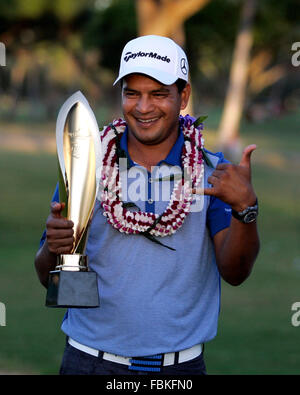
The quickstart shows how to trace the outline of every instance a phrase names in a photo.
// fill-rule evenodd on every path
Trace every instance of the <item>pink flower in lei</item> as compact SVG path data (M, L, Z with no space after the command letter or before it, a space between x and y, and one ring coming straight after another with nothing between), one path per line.
M101 204L108 222L116 229L127 234L146 234L151 237L156 236L162 237L171 235L177 231L182 225L187 215L190 211L192 200L191 188L199 188L204 172L204 168L202 151L203 147L203 141L201 131L204 128L202 124L196 127L192 124L196 120L188 115L184 117L180 116L179 120L184 136L184 144L181 156L181 164L183 169L183 177L175 183L168 206L162 214L157 214L139 211L134 212L127 209L122 200L122 187L119 175L119 159L118 155L120 139L126 128L126 122L122 119L114 120L113 123L103 129L101 135L103 150L102 193L101 200Z

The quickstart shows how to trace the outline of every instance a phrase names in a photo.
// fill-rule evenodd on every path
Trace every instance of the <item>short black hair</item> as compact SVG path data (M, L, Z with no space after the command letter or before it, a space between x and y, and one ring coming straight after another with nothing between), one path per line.
M187 82L184 80L179 78L179 79L176 80L175 83L178 89L179 94L181 93L186 86Z

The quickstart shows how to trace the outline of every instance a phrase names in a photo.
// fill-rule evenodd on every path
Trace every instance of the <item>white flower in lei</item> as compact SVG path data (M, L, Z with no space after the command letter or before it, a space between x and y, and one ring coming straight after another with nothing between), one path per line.
M101 131L101 136L103 151L102 191L101 204L104 211L103 215L107 217L107 221L116 229L127 234L143 234L151 237L156 236L164 237L173 234L182 226L185 219L190 210L192 199L191 188L199 188L204 173L203 152L203 141L201 131L204 125L194 126L194 120L191 116L180 117L180 123L184 136L184 144L181 156L181 162L183 170L183 176L174 186L169 203L165 211L161 215L140 211L132 212L126 208L122 201L122 187L119 175L119 147L120 139L126 127L126 122L121 119L115 120Z

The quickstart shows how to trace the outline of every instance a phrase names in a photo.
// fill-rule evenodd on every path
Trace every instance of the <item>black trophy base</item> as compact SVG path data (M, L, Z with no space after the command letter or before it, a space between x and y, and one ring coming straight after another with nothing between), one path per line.
M97 276L95 272L87 271L64 271L57 270L50 272L46 301L46 307L57 307L66 308L71 307L84 308L99 307L99 299L97 281Z

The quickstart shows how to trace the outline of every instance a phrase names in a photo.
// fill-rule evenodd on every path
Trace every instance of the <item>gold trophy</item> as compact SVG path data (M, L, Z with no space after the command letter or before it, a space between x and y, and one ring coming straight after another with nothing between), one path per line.
M56 138L59 173L59 194L60 202L65 202L65 207L62 215L74 222L74 242L71 254L58 255L56 269L50 272L46 301L46 307L99 307L97 276L95 272L89 270L88 257L85 252L89 223L97 194L100 180L102 161L101 145L99 131L94 114L83 94L79 90L69 98L62 106L57 119L56 130Z

